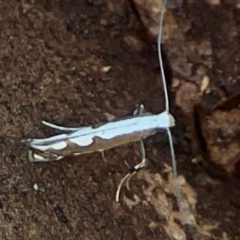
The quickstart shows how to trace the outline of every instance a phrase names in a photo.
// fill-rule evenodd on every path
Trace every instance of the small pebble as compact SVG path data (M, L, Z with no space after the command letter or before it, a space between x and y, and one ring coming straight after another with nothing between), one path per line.
M209 87L210 83L210 78L209 77L205 75L202 80L200 85L200 89L201 93L205 92Z
M180 80L177 78L173 78L172 84L172 88L177 88L180 84Z
M56 78L55 81L58 85L61 81L59 78Z
M109 72L112 67L110 66L106 66L102 67L101 71L102 69L102 72L106 73Z
M129 34L128 33L125 37L124 35L124 40L127 45L132 49L136 51L141 51L143 50L145 46L144 42L137 37L137 36Z
M108 23L106 19L101 19L100 22L100 24L106 26Z
M106 111L103 115L106 117L107 121L111 121L117 118L113 115L107 112Z
M36 192L37 190L38 192L39 188L37 184L36 182L33 186L33 188Z
M87 75L86 72L80 71L80 75L82 76L86 76Z

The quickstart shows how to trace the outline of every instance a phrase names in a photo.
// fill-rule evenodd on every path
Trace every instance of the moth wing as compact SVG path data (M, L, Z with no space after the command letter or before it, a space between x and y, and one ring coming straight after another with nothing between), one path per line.
M54 136L48 138L38 139L31 139L33 138L24 139L20 140L27 145L31 147L32 146L37 145L41 146L41 145L43 146L54 145L59 143L60 142L68 140L68 136L70 135L63 133L65 134L62 134Z
M33 149L29 149L28 152L28 158L30 162L45 162L56 161L61 159L65 156L63 156L53 153L47 152L37 151Z
M41 139L27 139L21 140L29 147L28 154L28 158L30 162L45 162L56 161L61 159L65 156L59 153L53 152L50 151L52 150L61 151L67 147L66 136L66 134L60 134L62 135L54 136L49 138Z

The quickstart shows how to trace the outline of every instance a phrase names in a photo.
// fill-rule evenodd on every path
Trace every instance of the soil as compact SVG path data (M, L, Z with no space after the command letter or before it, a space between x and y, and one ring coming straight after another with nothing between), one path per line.
M97 239L145 239L240 239L240 195L238 167L238 159L234 156L234 165L229 172L199 153L210 151L212 146L208 139L204 123L206 115L194 107L199 104L210 111L214 112L218 103L227 99L239 91L239 58L240 52L239 31L240 11L234 1L227 0L215 7L200 1L185 2L179 9L169 10L179 27L164 41L164 57L171 98L171 107L178 124L173 131L179 173L189 185L185 193L193 193L193 206L197 200L193 214L196 221L195 226L186 227L173 215L179 211L170 186L170 175L166 173L170 160L167 135L163 132L149 138L145 142L149 165L130 180L130 190L124 187L120 195L120 203L115 202L116 189L122 177L128 172L128 168L139 162L138 147L132 144L106 151L104 160L100 153L65 158L59 162L43 163L30 163L27 158L27 148L21 144L21 138L32 137L44 137L54 135L53 131L41 125L42 119L63 126L79 126L90 125L106 121L106 116L122 117L132 114L138 104L143 104L148 111L156 113L164 110L164 98L160 80L155 41L146 34L146 28L141 21L133 2L125 0L71 1L64 0L40 1L8 1L1 2L0 9L1 38L0 43L1 66L0 71L1 150L0 171L0 239L36 239ZM208 75L211 79L210 86L201 93L200 89L204 75ZM228 111L230 116L236 111ZM238 142L236 137L230 141Z

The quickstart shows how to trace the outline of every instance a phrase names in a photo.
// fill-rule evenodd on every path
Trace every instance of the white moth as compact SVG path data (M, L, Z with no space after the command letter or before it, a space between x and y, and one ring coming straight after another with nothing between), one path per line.
M43 121L43 124L63 132L61 134L42 139L26 139L22 141L29 146L28 156L31 162L42 162L59 160L66 156L73 155L77 155L99 151L100 152L125 144L139 141L149 136L155 134L158 130L171 127L175 125L175 119L167 112L162 112L162 113L155 115L148 113L141 113L140 115L134 114L134 116L124 118L97 125L77 128L68 128L59 126Z

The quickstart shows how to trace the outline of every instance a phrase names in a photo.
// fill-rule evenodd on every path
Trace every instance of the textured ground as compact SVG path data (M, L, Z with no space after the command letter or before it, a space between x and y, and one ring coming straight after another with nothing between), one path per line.
M193 188L186 183L182 184L186 194L191 196L189 206L197 201L196 208L191 211L198 224L186 229L180 224L184 222L178 218L178 211L171 186L171 179L167 179L167 173L163 174L164 179L159 175L168 169L165 164L169 164L168 142L165 133L146 139L146 152L150 161L149 166L131 180L131 191L123 190L120 197L120 203L115 202L115 192L120 179L128 170L126 162L132 166L140 160L135 145L124 146L106 152L104 161L99 153L68 158L59 162L31 164L27 159L27 150L20 142L20 137L39 137L50 136L53 132L40 124L43 119L63 126L78 126L98 123L104 121L109 114L119 117L132 114L137 103L143 103L148 111L157 112L164 110L164 101L159 80L159 73L154 42L145 34L147 26L139 21L138 8L126 0L116 1L101 0L97 1L14 1L0 1L0 22L1 26L0 51L1 60L0 73L1 150L0 167L0 239L37 239L113 239L118 240L145 239L240 239L240 195L238 179L232 177L237 162L235 153L231 171L228 175L200 157L201 143L206 145L204 150L212 154L212 142L208 142L208 133L212 131L211 124L208 131L204 127L205 115L198 112L198 129L203 130L195 134L194 114L194 103L214 109L217 102L237 93L239 86L239 21L239 9L230 1L226 4L213 7L200 1L198 4L188 3L177 9L169 11L165 26L170 28L165 37L164 50L168 77L172 77L171 88L171 104L179 125L174 131L174 139L177 155L179 172ZM211 83L201 91L204 75L211 77ZM105 66L111 66L110 72L104 72ZM204 94L210 85L212 94ZM236 144L234 149L238 146L237 138L233 138Z

